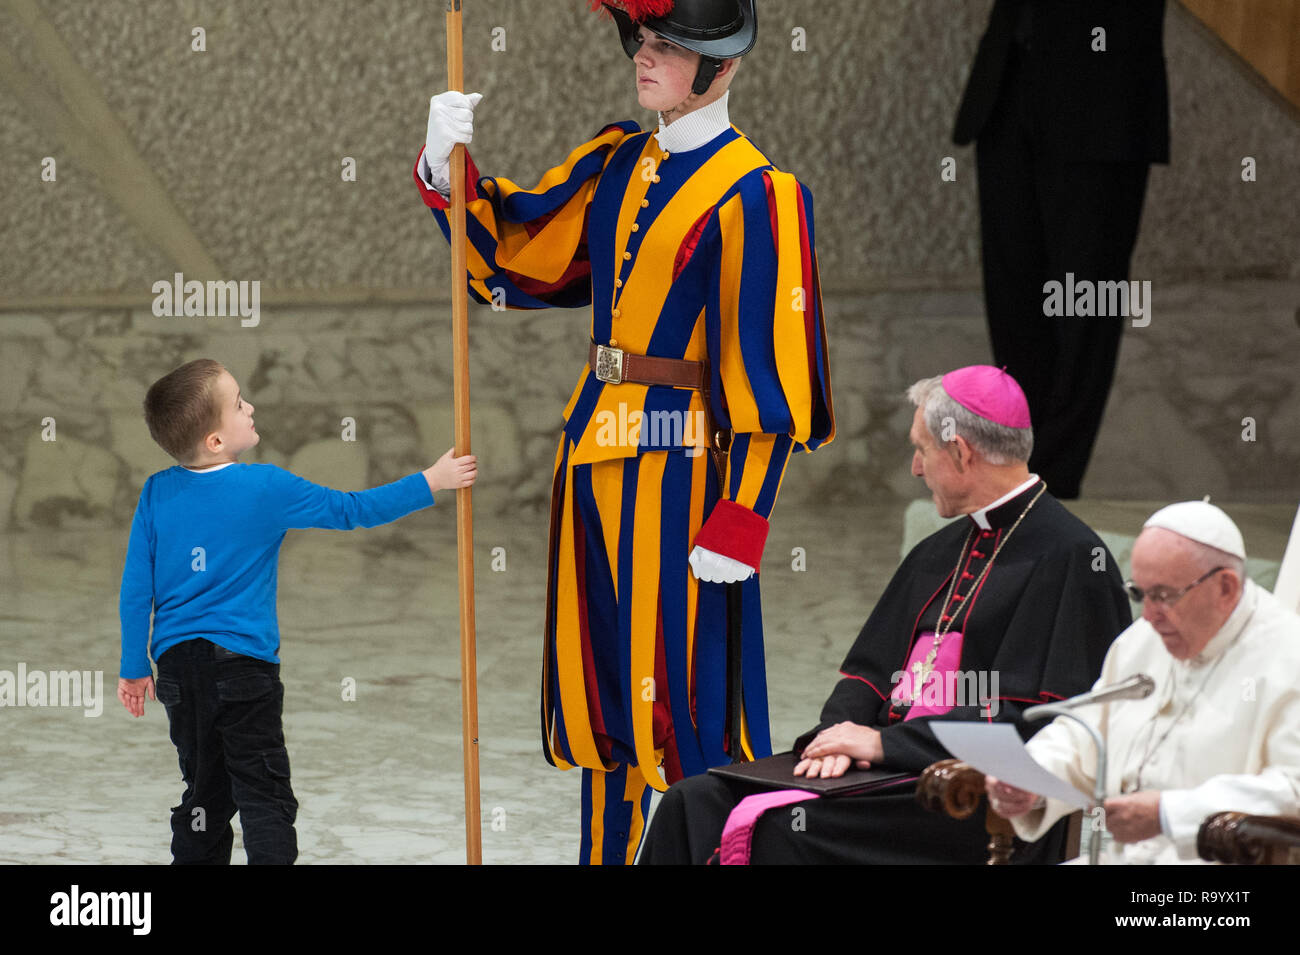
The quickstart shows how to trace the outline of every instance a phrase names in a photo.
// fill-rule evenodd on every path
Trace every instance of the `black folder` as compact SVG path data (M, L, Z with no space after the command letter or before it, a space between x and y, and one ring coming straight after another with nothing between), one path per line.
M859 769L851 766L842 776L833 778L809 778L792 775L797 761L792 751L749 762L709 768L709 773L748 784L758 789L794 789L814 792L824 796L860 794L904 781L917 778L915 774L881 769Z

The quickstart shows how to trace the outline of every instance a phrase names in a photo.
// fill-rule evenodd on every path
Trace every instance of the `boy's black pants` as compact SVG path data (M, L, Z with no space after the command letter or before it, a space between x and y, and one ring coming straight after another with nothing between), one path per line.
M174 864L229 864L234 839L230 821L238 810L249 864L290 864L298 857L294 823L298 806L290 785L289 763L282 730L283 689L278 665L236 654L201 638L171 646L158 660L157 699L165 705L186 788L180 805L172 808L172 851Z

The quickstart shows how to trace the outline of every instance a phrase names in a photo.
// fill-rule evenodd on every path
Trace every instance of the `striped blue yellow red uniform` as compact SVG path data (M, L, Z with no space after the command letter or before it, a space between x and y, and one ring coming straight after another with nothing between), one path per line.
M791 175L781 172L734 126L695 150L666 154L655 137L628 122L608 126L529 189L478 174L470 159L466 179L469 289L476 301L515 308L592 307L591 340L637 354L706 362L709 390L599 380L588 363L569 401L554 468L541 705L544 751L553 766L584 768L582 862L631 862L639 843L651 790L726 762L726 585L697 581L686 560L696 544L758 568L770 516L791 452L813 450L834 438L834 424L810 192ZM770 754L758 575L742 586L743 748L752 758ZM734 434L721 481L707 451L706 400L718 428ZM416 174L422 196L448 235L447 200L425 187ZM575 365L590 343L574 342Z

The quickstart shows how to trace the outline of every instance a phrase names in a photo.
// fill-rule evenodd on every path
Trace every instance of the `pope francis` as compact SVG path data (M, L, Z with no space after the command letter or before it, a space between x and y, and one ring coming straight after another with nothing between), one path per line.
M1296 813L1300 808L1300 618L1244 575L1245 550L1240 532L1224 511L1206 502L1183 502L1161 509L1146 522L1132 552L1132 579L1125 584L1131 598L1142 604L1142 616L1117 638L1106 656L1098 689L1141 672L1154 678L1157 690L1144 700L1113 701L1080 710L1096 724L1108 746L1105 819L1116 846L1108 861L1163 864L1197 861L1196 838L1201 821L1214 812L1232 810L1258 814ZM1097 759L1093 742L1075 722L1060 717L1026 744L1031 756L1045 768L1086 792L1093 791ZM988 776L986 786L994 811L1011 820L1020 838L1034 841L1071 809L1063 803L1042 798Z

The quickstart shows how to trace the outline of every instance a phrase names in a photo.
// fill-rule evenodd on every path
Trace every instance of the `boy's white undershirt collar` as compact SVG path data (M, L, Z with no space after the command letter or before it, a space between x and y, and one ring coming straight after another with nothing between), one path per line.
M716 101L689 113L665 126L661 113L659 128L655 136L661 148L669 153L689 151L703 146L730 127L728 104L729 90Z
M187 466L181 465L184 469L193 473L209 473L221 470L237 462L226 462L221 464L216 465L201 469L191 468Z

